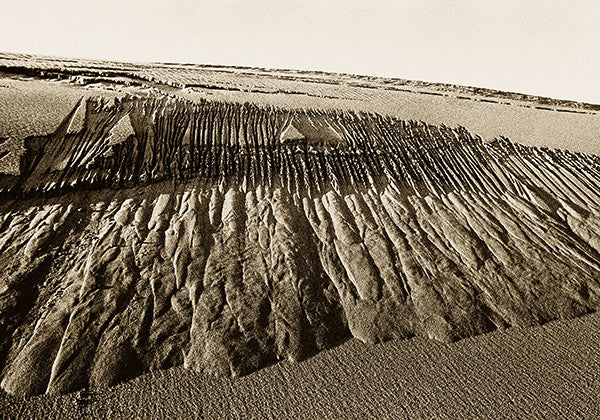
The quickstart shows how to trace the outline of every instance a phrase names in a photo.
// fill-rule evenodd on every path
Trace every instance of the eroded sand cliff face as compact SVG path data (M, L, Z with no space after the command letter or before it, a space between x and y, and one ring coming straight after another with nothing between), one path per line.
M370 342L417 335L448 341L511 326L537 325L552 319L576 317L600 308L600 160L596 156L521 146L502 138L488 144L464 129L408 122L373 114L330 111L288 111L271 107L128 97L111 103L99 100L82 100L51 135L28 139L19 175L0 176L0 301L0 356L2 388L12 394L56 393L111 384L148 370L180 365L221 374L245 374L285 358L298 361L351 336Z

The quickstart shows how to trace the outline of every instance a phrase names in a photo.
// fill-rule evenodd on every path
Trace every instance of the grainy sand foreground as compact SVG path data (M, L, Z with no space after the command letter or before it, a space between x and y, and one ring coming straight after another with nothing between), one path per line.
M300 363L283 362L238 379L217 378L192 372L180 367L147 374L130 381L87 396L75 393L61 396L42 395L24 400L0 394L3 418L240 418L598 418L600 414L600 355L600 314L596 313L572 320L552 322L540 327L507 329L447 344L425 339L398 340L376 345L368 345L352 340Z

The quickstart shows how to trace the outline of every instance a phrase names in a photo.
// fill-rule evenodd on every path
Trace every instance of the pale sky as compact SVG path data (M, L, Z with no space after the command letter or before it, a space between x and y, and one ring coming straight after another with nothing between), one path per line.
M229 0L209 1L171 0L112 0L108 1L68 0L0 0L0 51L131 61L159 61L317 70L402 78L485 87L600 104L600 0L431 1L342 0L272 1Z

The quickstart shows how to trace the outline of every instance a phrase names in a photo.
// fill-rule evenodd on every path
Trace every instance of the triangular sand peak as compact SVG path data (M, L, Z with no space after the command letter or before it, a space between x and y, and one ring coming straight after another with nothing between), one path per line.
M124 142L130 135L135 135L135 132L132 126L129 114L126 114L120 119L110 131L108 137L108 142L110 145L117 144Z
M281 136L281 141L282 143L290 141L300 140L305 139L305 136L292 124L290 124L284 131Z

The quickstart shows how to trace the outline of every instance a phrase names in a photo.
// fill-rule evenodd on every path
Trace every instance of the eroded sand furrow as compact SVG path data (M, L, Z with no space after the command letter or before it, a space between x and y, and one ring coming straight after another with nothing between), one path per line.
M127 98L111 103L89 99L77 105L54 134L31 140L21 163L21 175L2 183L0 210L0 262L6 267L0 275L0 385L11 394L59 393L112 384L147 371L180 365L217 374L242 375L283 359L302 360L351 336L370 342L421 335L447 342L505 327L537 325L553 319L575 317L600 308L600 263L599 164L592 156L523 147L502 138L488 144L465 130L345 111L290 110L209 102L197 104L163 99ZM294 126L293 137L284 136Z

